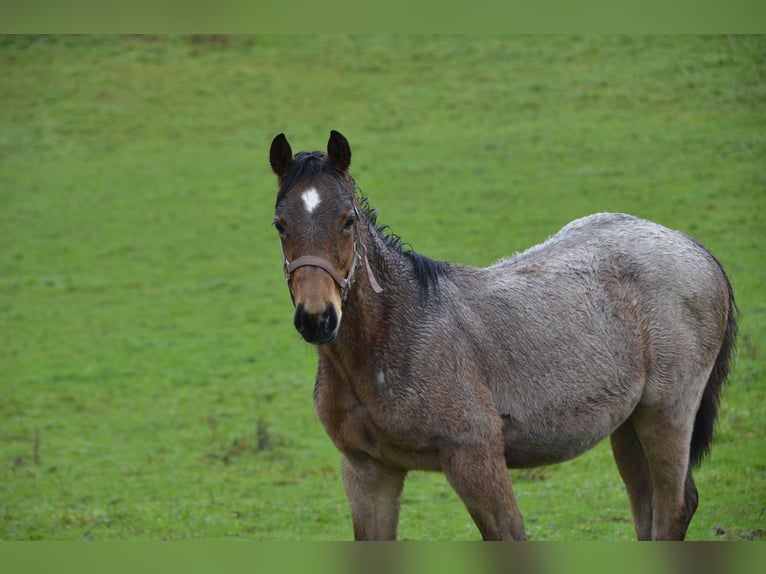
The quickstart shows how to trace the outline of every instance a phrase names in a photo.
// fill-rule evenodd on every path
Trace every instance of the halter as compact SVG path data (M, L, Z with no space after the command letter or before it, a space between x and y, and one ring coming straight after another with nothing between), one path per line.
M364 264L370 285L375 293L381 293L383 290L371 270L367 256L367 247L355 238L354 243L354 254L352 262L345 277L332 263L321 257L310 255L299 257L291 262L287 258L284 250L284 246L280 241L282 249L285 278L292 298L291 280L292 274L296 269L307 266L320 268L331 276L340 289L341 298L344 303L353 284L356 273ZM359 213L355 205L354 207L356 218L353 226L359 218ZM361 246L363 254L359 253L359 246ZM354 231L356 237L356 227Z

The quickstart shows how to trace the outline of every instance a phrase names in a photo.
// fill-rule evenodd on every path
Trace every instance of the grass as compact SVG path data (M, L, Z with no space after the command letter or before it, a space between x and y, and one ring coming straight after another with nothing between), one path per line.
M693 540L758 539L764 536L766 505L766 313L763 239L766 229L766 42L763 37L686 37L261 36L224 38L150 37L0 37L0 240L0 540L145 540L168 539L348 540L352 535L337 454L315 417L311 397L316 357L292 329L290 300L282 280L278 242L271 226L276 186L266 158L271 138L284 130L296 149L323 149L331 128L348 136L354 153L352 172L385 222L418 250L436 258L483 266L544 239L571 219L601 210L630 212L688 232L714 250L731 276L741 312L739 354L722 403L718 436L712 454L696 474L702 502L688 534ZM539 540L632 540L627 500L606 443L573 462L510 474L532 539ZM401 539L476 540L479 535L460 501L439 474L412 473L404 490Z

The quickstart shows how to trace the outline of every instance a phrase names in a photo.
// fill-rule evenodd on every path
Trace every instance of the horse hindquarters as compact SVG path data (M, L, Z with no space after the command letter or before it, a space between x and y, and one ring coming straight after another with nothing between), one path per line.
M727 378L737 330L736 309L730 284L723 273L728 293L724 332L714 364L707 372L678 382L686 384L686 399L667 405L638 408L624 424L612 434L611 443L617 465L627 489L637 535L640 540L683 540L698 505L698 492L693 478L692 467L698 465L711 447L721 389ZM687 402L690 396L700 397L696 403ZM702 387L701 395L691 392Z

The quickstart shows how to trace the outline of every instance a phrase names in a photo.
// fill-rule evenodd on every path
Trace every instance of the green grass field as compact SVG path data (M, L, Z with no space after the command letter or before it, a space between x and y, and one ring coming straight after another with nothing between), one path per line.
M348 540L353 536L339 473L339 457L317 420L311 403L316 354L295 332L272 217L277 184L268 164L268 146L276 133L286 132L295 149L324 149L331 128L345 133L354 151L352 173L384 222L422 254L481 267L543 240L575 217L598 211L626 211L693 234L718 256L731 277L740 311L739 353L721 407L717 443L696 475L701 504L689 531L690 540L761 540L766 532L766 82L766 37L621 37L261 36L222 38L0 37L0 540L162 540L169 539ZM634 536L625 492L606 442L580 458L564 464L510 473L530 538L534 540L631 540ZM475 540L480 537L467 512L440 474L411 473L405 488L399 538L415 540Z

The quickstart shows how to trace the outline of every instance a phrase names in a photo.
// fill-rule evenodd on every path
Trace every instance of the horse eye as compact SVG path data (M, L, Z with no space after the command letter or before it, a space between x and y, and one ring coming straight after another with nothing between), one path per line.
M354 225L355 221L354 217L352 216L350 216L346 221L344 225L344 229L349 229Z
M284 235L285 231L285 230L284 226L280 223L281 222L275 221L274 226L280 235Z

